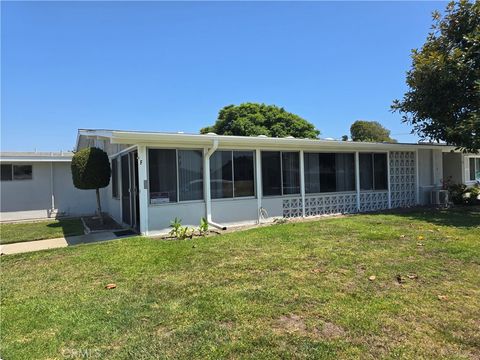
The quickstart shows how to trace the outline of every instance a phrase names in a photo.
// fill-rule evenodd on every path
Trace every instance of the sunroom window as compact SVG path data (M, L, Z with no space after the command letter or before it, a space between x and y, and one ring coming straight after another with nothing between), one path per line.
M262 180L263 196L269 196L278 195L299 194L300 192L299 152L286 152L262 151L261 155L262 161Z
M150 203L155 204L168 203L182 201L200 200L203 199L203 171L202 152L198 150L155 149L149 149L149 174L150 196Z
M388 190L388 184L387 155L384 153L362 153L359 155L360 179L360 190Z
M217 151L210 157L210 171L211 195L212 199L246 197L255 195L254 178L254 160L253 151Z
M336 192L351 191L355 190L355 181L354 154L350 153L304 153L305 188L305 193Z

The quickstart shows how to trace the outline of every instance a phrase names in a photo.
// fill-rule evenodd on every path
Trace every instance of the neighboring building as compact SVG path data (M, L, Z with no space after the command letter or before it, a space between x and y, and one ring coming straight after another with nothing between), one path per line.
M27 152L1 152L0 157L1 174L0 191L0 221L9 221L31 219L53 218L61 216L76 216L95 213L96 201L94 191L78 190L73 185L70 166L73 153L69 152L55 153Z
M112 161L112 180L108 188L102 191L103 208L116 220L146 234L165 233L174 217L181 218L184 225L197 226L202 216L215 226L260 222L266 218L308 216L333 213L353 213L403 207L429 203L431 190L442 186L442 180L450 176L454 181L472 184L480 178L480 158L455 152L455 147L432 144L392 144L285 138L222 136L210 134L161 133L106 130L78 130L77 149L94 146L104 149Z

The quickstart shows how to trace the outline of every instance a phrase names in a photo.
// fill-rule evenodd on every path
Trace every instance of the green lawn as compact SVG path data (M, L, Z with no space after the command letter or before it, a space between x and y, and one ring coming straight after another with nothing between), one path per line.
M299 223L289 223L206 238L180 241L157 240L139 237L20 255L4 256L1 262L1 359L52 359L75 358L102 359L244 359L275 359L279 358L312 359L373 359L384 358L479 359L480 352L480 208L446 212L423 212L381 215L371 214ZM107 283L117 283L117 289L108 290L104 288Z
M80 219L61 219L63 220L40 221L35 222L11 223L0 224L0 244L5 244L37 240L56 238L67 236L79 235L83 234L83 225Z

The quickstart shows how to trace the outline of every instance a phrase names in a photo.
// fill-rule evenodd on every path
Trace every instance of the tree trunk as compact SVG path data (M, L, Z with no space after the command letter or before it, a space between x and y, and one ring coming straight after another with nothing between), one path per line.
M104 222L101 206L100 197L99 188L96 189L97 208L97 212L100 219L100 222L103 226Z

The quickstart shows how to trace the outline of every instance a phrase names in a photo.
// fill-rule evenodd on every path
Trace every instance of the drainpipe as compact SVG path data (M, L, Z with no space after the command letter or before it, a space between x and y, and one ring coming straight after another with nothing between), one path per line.
M204 164L203 168L204 174L204 183L205 203L206 217L208 224L212 225L212 226L222 230L226 230L225 226L218 224L212 221L211 206L211 199L210 176L210 159L211 155L215 152L218 147L218 139L214 139L212 146L208 151L205 148L204 153Z
M55 204L54 185L54 175L53 166L53 162L54 161L50 162L51 181L50 181L51 199L51 214L53 214L55 210Z

